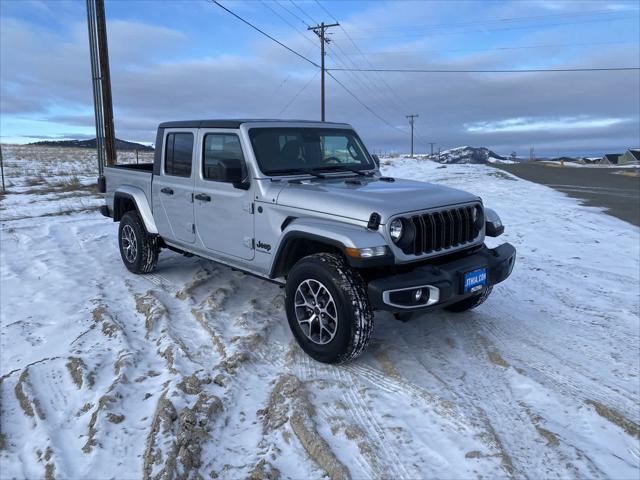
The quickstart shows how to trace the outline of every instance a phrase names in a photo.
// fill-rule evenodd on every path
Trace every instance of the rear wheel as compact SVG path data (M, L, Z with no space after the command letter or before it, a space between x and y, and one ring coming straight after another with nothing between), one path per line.
M123 262L129 271L139 274L149 273L153 271L157 264L159 249L157 243L157 238L148 233L138 213L132 210L125 213L120 221L118 237L119 239L119 248Z
M474 308L484 303L491 293L493 287L489 286L479 293L458 302L445 307L446 310L453 312L463 312Z
M295 264L288 275L285 292L285 304L288 321L293 334L301 348L314 359L326 363L342 363L355 358L362 353L370 340L373 328L373 313L369 304L364 282L357 271L353 270L336 254L320 253L303 258Z

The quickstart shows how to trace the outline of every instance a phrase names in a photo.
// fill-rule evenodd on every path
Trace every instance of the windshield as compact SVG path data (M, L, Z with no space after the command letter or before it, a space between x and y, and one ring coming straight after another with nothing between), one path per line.
M265 174L270 175L339 170L347 171L372 169L376 166L369 158L357 135L351 130L308 128L252 128L249 134L256 159L261 171Z

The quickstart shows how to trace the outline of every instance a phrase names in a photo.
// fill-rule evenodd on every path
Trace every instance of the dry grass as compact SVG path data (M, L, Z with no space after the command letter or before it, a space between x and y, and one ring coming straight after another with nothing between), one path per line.
M28 182L33 179L28 179L27 183L31 186L36 186L39 188L33 188L22 192L22 193L27 194L44 195L49 194L61 194L75 192L82 194L98 194L97 185L94 183L87 185L82 183L76 175L68 179L59 180L49 183L45 182L44 184L40 183Z

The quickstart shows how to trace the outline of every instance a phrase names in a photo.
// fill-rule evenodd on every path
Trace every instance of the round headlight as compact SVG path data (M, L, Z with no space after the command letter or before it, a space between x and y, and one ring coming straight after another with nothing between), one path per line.
M478 204L473 210L473 219L476 229L479 230L481 229L484 222L484 217L482 209Z
M396 219L391 222L390 227L390 235L393 241L397 243L400 239L402 237L403 229L403 223L401 219Z

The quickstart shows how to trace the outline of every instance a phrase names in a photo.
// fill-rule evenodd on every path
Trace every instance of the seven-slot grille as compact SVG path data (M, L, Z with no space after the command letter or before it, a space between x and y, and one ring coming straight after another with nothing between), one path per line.
M474 211L477 207L480 213L480 207L474 205L421 214L406 218L415 230L414 241L401 246L404 253L418 255L426 254L470 243L476 238L479 232L478 223L481 227L481 222L474 222Z

